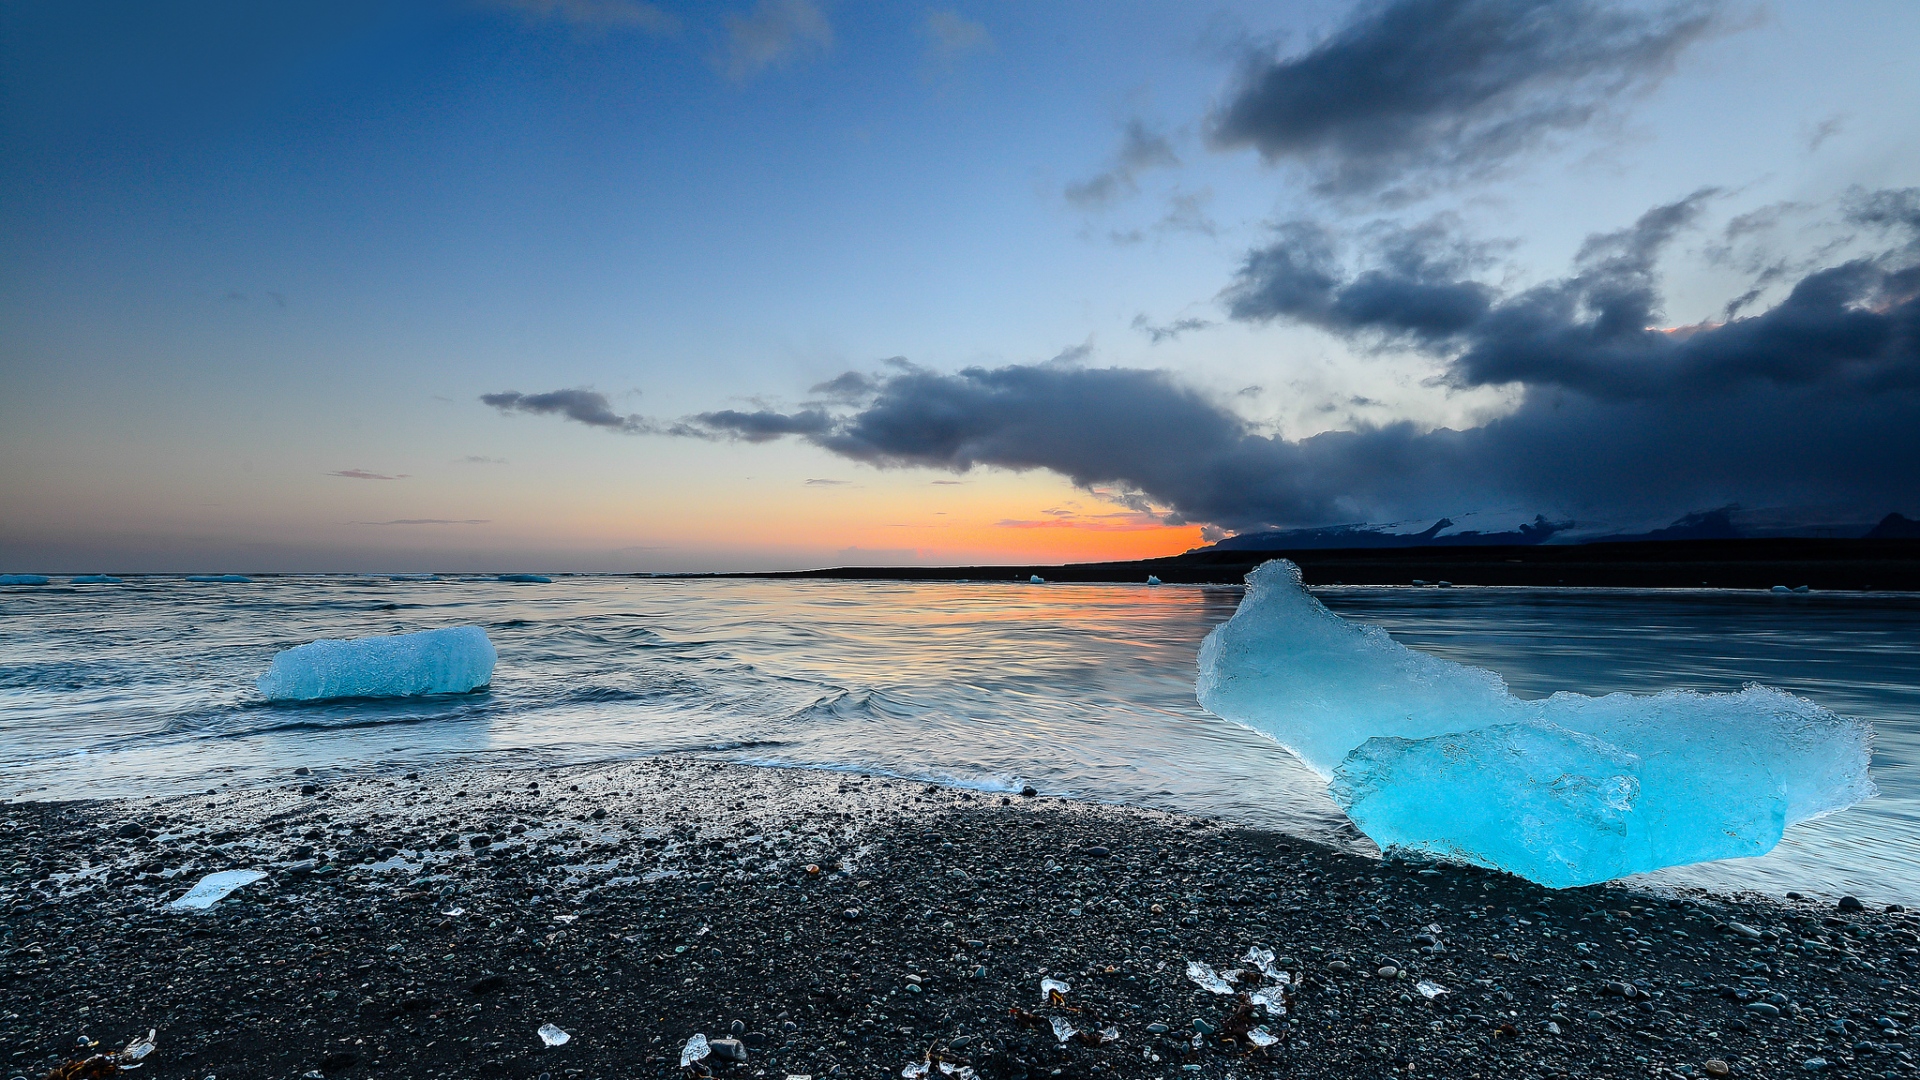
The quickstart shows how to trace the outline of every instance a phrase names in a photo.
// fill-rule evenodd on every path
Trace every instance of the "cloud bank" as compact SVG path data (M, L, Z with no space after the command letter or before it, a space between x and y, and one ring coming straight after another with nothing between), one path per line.
M550 413L611 430L765 442L794 436L844 459L883 468L1050 470L1138 510L1164 508L1168 523L1195 522L1241 531L1434 516L1501 504L1603 519L1666 516L1723 504L1851 506L1870 516L1914 507L1920 466L1920 188L1855 194L1842 220L1880 243L1875 252L1805 272L1776 304L1754 315L1701 326L1661 327L1656 259L1714 195L1709 189L1648 211L1626 229L1590 236L1567 276L1509 293L1469 276L1483 255L1434 226L1376 232L1361 247L1367 259L1349 266L1330 231L1290 226L1247 260L1226 299L1236 319L1302 321L1357 340L1394 342L1440 358L1445 380L1457 386L1513 385L1523 392L1516 410L1475 429L1425 431L1401 422L1291 440L1262 431L1225 402L1157 369L1085 367L1083 349L1040 363L939 373L894 360L878 373L850 372L814 388L828 400L793 412L729 410L696 414L667 427L613 414L599 394L487 395L499 409Z

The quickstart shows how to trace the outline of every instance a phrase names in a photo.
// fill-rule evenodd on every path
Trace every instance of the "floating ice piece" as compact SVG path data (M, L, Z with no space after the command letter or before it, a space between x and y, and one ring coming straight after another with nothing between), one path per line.
M69 579L69 583L74 585L91 584L122 584L124 580L116 576L101 574L75 575Z
M203 877L186 893L172 902L169 906L179 910L206 910L239 888L266 878L266 873L255 870L231 870L209 874Z
M187 575L185 580L189 582L204 583L251 583L252 579L244 575L236 574L215 574L213 575Z
M389 580L400 581L426 581L437 580L437 575L430 573L397 573L387 575Z
M269 671L257 681L258 690L270 700L318 700L340 698L373 698L468 692L489 684L498 654L480 627L465 626L407 634L344 640L324 639L280 652L274 657Z
M1036 574L1030 575L1029 584L1045 584L1045 579L1039 575Z
M1232 986L1213 970L1209 964L1199 961L1189 961L1186 968L1186 977L1200 987L1212 993L1224 995L1229 995L1234 992Z
M1052 1031L1057 1040L1064 1044L1071 1040L1077 1032L1071 1023L1064 1017L1055 1016L1049 1018Z
M565 1045L571 1038L570 1034L553 1024L547 1023L538 1028L537 1033L545 1046L554 1047Z
M1421 980L1416 983L1415 990L1425 998L1430 1000L1451 992L1448 988L1430 980Z
M50 579L44 575L28 574L0 574L0 585L36 586L48 584Z
M687 1041L680 1055L680 1067L684 1069L697 1061L705 1059L712 1052L709 1043L704 1033L696 1033Z
M547 584L552 582L551 578L545 575L525 573L499 574L496 579L501 582Z
M1040 990L1042 1003L1052 1003L1055 995L1059 996L1061 1002L1064 1003L1065 995L1071 992L1071 985L1065 981L1051 978L1043 978L1040 982Z
M1162 580L1156 575L1147 575L1146 584L1150 586L1157 586L1163 584Z
M1387 850L1505 870L1555 888L1589 884L1660 867L1768 852L1787 825L1838 810L1875 794L1867 772L1871 727L1800 698L1754 684L1737 693L1557 694L1541 701L1515 698L1498 675L1405 648L1378 628L1343 621L1306 593L1295 565L1278 559L1255 570L1239 611L1202 643L1197 695L1208 710L1272 737L1331 782L1330 793L1363 832Z

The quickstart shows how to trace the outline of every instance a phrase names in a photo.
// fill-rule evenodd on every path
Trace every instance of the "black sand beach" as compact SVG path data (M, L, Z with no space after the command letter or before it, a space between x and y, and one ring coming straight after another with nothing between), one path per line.
M737 1039L692 1067L722 1077L886 1077L924 1063L936 1077L1347 1077L1907 1076L1920 919L1822 902L1654 893L1616 885L1552 893L1494 873L1385 863L1280 835L1154 812L842 775L672 759L564 769L447 770L416 776L291 776L276 789L157 800L0 806L0 1076L112 1075L107 1061L55 1071L154 1030L156 1048L132 1075L151 1077L671 1077L690 1036ZM1187 975L1192 960L1229 974L1253 948L1271 949L1292 979L1284 1017L1264 1016L1243 997L1265 979L1243 975L1239 995L1208 992ZM199 914L168 907L206 872L253 868L270 874ZM1071 984L1062 998L1042 999L1044 977ZM565 1045L543 1046L544 1024L566 1031ZM1084 1035L1056 1039L1056 1017Z

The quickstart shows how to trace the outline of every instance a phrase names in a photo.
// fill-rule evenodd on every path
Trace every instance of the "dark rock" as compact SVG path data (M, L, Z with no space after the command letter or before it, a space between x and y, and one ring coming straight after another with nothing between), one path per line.
M712 1057L722 1061L743 1063L748 1060L748 1049L740 1040L732 1038L718 1038L710 1041Z
M1863 903L1857 898L1851 895L1843 895L1836 904L1837 909L1844 912L1858 912L1864 909Z

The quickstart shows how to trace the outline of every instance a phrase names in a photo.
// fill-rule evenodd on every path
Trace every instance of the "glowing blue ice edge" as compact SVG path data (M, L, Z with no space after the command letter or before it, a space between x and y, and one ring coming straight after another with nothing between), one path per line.
M1872 727L1795 696L1752 683L1737 693L1662 692L1655 695L1558 693L1544 700L1516 699L1498 674L1407 649L1378 628L1346 622L1306 593L1297 566L1277 559L1254 570L1238 612L1208 636L1200 649L1197 698L1211 712L1275 739L1329 781L1329 792L1358 828L1386 851L1500 869L1556 889L1584 885L1669 866L1767 853L1791 824L1840 810L1877 793L1867 773Z
M498 655L484 631L474 625L414 633L343 640L322 639L280 652L256 684L260 692L273 701L310 701L343 698L385 698L468 692L489 684Z

